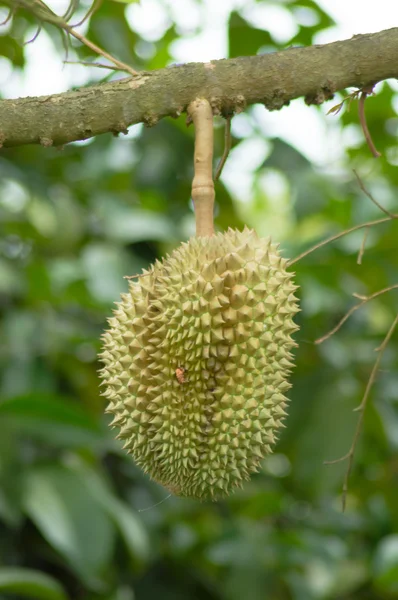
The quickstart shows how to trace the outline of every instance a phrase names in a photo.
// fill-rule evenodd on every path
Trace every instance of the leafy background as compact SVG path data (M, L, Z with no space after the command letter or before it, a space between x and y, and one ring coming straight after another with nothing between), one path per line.
M355 261L363 233L353 234L314 253L296 265L302 310L289 417L275 454L264 460L262 470L244 489L223 502L209 504L172 497L158 504L168 493L148 479L121 450L107 424L97 379L99 338L119 294L127 288L123 275L135 273L188 237L194 229L189 187L192 176L193 132L181 119L166 119L150 130L135 125L127 137L104 135L84 143L73 143L61 150L34 146L3 150L0 156L0 337L1 341L0 466L0 598L115 600L149 599L270 600L361 600L398 598L398 407L397 334L391 340L373 391L351 479L346 514L341 514L340 495L345 465L324 466L322 461L342 456L350 445L357 417L351 410L359 404L375 357L374 349L380 344L397 311L397 293L386 294L356 313L337 335L318 347L312 341L334 326L353 303L352 292L367 294L397 282L397 226L392 222L371 230L362 266ZM341 139L340 157L322 166L283 137L264 133L264 108L255 106L233 120L233 152L221 182L217 184L217 228L247 224L278 237L286 256L294 256L320 239L363 221L384 216L362 194L351 171L354 166L365 176L367 188L389 209L397 211L397 86L393 81L381 84L366 106L369 126L382 158L373 160L358 128L356 102L337 117L325 115L329 106L304 110L324 121L325 131ZM195 25L185 30L177 23L170 2L159 2L166 16L161 34L144 37L131 23L128 3L105 1L86 26L87 36L139 69L163 68L173 62L173 45L202 31L206 8L199 1L190 3L199 16ZM333 25L331 17L314 0L285 0L283 9L295 25L292 37L286 41L254 23L243 8L230 11L227 27L229 56L249 55L313 42L315 36ZM12 68L14 77L24 70L27 48L21 45L34 33L32 18L21 12L0 30L1 67ZM63 51L59 33L49 26L46 31L62 68ZM216 157L223 151L223 122L216 121ZM71 55L86 60L93 57L75 44ZM102 70L88 69L85 80L106 76ZM271 2L256 2L257 8L276 6Z

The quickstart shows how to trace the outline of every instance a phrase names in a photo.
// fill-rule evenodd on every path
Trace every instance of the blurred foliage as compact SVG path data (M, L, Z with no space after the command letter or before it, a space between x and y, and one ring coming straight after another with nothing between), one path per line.
M192 234L194 225L190 194L194 134L182 119L163 121L150 130L136 125L126 137L103 136L61 149L26 147L3 151L0 156L0 331L1 389L0 418L0 598L99 600L191 599L196 600L365 600L398 598L398 414L397 335L391 340L371 398L351 480L346 514L340 512L339 495L346 465L323 466L323 461L344 455L350 445L357 417L351 410L359 404L379 345L397 311L397 294L383 295L356 313L337 335L317 347L312 342L336 324L353 302L352 293L368 294L398 281L397 225L390 223L371 229L362 266L355 261L363 233L357 232L315 252L296 265L302 306L289 418L275 454L265 459L262 470L243 490L220 504L206 504L172 497L148 479L121 450L107 424L97 379L99 340L114 302L127 287L123 275L136 273ZM217 228L255 226L261 234L278 232L285 254L293 257L312 244L357 223L384 216L362 194L350 169L366 174L366 186L387 208L397 212L397 87L385 82L366 103L367 120L382 159L372 159L359 129L355 101L337 117L321 117L339 124L344 146L340 162L324 168L312 162L283 137L267 138L264 159L253 154L249 200L239 199L226 175L217 186ZM173 62L173 43L201 33L207 5L192 0L191 7L197 9L198 23L184 28L171 1L149 3L163 15L163 30L146 35L134 27L134 18L146 3L104 2L88 23L86 36L137 68L158 69ZM282 43L271 27L266 32L245 7L230 14L227 30L230 56L246 55L313 43L315 35L334 23L314 0L286 0L282 2L253 1L257 9L276 8L294 23L292 38ZM28 14L17 13L0 31L1 65L11 64L15 77L23 70L27 48L22 46L35 29ZM247 143L264 143L265 135L255 106L234 120L231 161L246 154ZM51 38L62 69L63 44L55 27L44 26ZM223 129L217 120L215 147L218 158L223 152ZM90 53L73 42L73 54L86 61Z

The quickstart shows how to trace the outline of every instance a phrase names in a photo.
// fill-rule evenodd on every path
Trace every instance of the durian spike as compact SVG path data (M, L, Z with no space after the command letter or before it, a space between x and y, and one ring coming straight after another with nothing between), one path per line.
M196 236L210 236L214 235L214 221L213 214L215 193L212 172L213 146L213 116L212 109L209 103L206 99L196 99L188 106L188 112L195 126L194 176L192 184L192 197L195 209L196 229Z

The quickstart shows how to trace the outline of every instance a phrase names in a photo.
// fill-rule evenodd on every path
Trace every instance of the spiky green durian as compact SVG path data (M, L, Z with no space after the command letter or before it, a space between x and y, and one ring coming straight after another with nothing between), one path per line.
M104 335L104 349L100 357L105 366L101 372L106 397L109 401L108 411L114 414L113 425L119 428L119 436L137 463L155 480L177 495L214 500L229 494L258 469L261 461L271 450L285 414L287 379L292 364L290 350L294 344L291 335L297 328L292 319L298 310L291 273L286 272L286 262L269 239L261 239L250 229L239 232L231 230L211 237L194 238L181 245L161 262L157 262L130 285L109 322L110 328Z

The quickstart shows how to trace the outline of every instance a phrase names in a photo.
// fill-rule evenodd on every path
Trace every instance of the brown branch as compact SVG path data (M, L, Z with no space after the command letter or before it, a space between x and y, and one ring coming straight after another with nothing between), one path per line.
M363 228L367 228L390 221L392 219L389 217L371 221L354 226L350 228L328 238L324 240L313 246L296 257L287 262L287 266L290 266L294 264L318 249L351 233L358 230ZM398 218L398 215L394 215L393 219Z
M213 114L212 109L208 101L204 99L197 99L188 106L188 114L195 126L194 178L192 184L192 197L195 208L196 230L196 236L212 236L214 233L214 200L215 194L212 173L213 143Z
M109 53L104 50L92 42L75 30L72 27L65 23L63 27L69 34L79 40L83 44L89 48L95 53L100 55L108 60L114 64L119 70L124 71L134 76L140 74L130 66L123 62L117 59Z
M231 121L232 117L228 116L226 119L225 128L225 132L224 151L219 163L214 177L214 182L218 181L220 177L225 164L230 152L232 143L231 136Z
M208 98L214 110L226 115L252 104L260 103L270 110L278 110L294 98L305 97L307 104L319 104L333 96L334 92L351 87L361 88L385 79L398 77L398 28L373 34L359 35L347 40L324 45L305 48L291 48L280 52L215 61L174 66L149 73L141 73L139 77L88 87L77 91L42 97L0 101L0 138L4 146L15 146L40 142L41 138L51 140L54 145L62 145L69 142L88 138L106 132L118 132L135 123L143 122L152 126L165 116L179 116L196 97Z
M381 156L381 153L378 152L375 146L368 128L365 112L365 101L368 95L373 92L373 86L368 86L367 88L363 88L359 101L358 106L359 117L366 141L370 150L371 150L373 157L377 158Z
M361 404L354 410L359 412L359 415L352 443L348 452L343 456L341 458L329 461L324 461L324 465L329 465L334 464L348 460L348 464L345 474L342 492L342 510L345 511L349 479L353 465L354 456L362 429L365 412L369 396L375 380L383 354L398 323L398 314L397 314L381 345L376 350L378 354L369 378Z
M393 285L385 288L376 292L369 296L363 296L355 295L355 297L360 298L361 302L353 306L343 317L335 327L326 334L320 338L318 338L315 342L317 345L322 343L336 333L354 312L363 306L363 305L377 297L382 295L394 289L398 289L398 283Z

